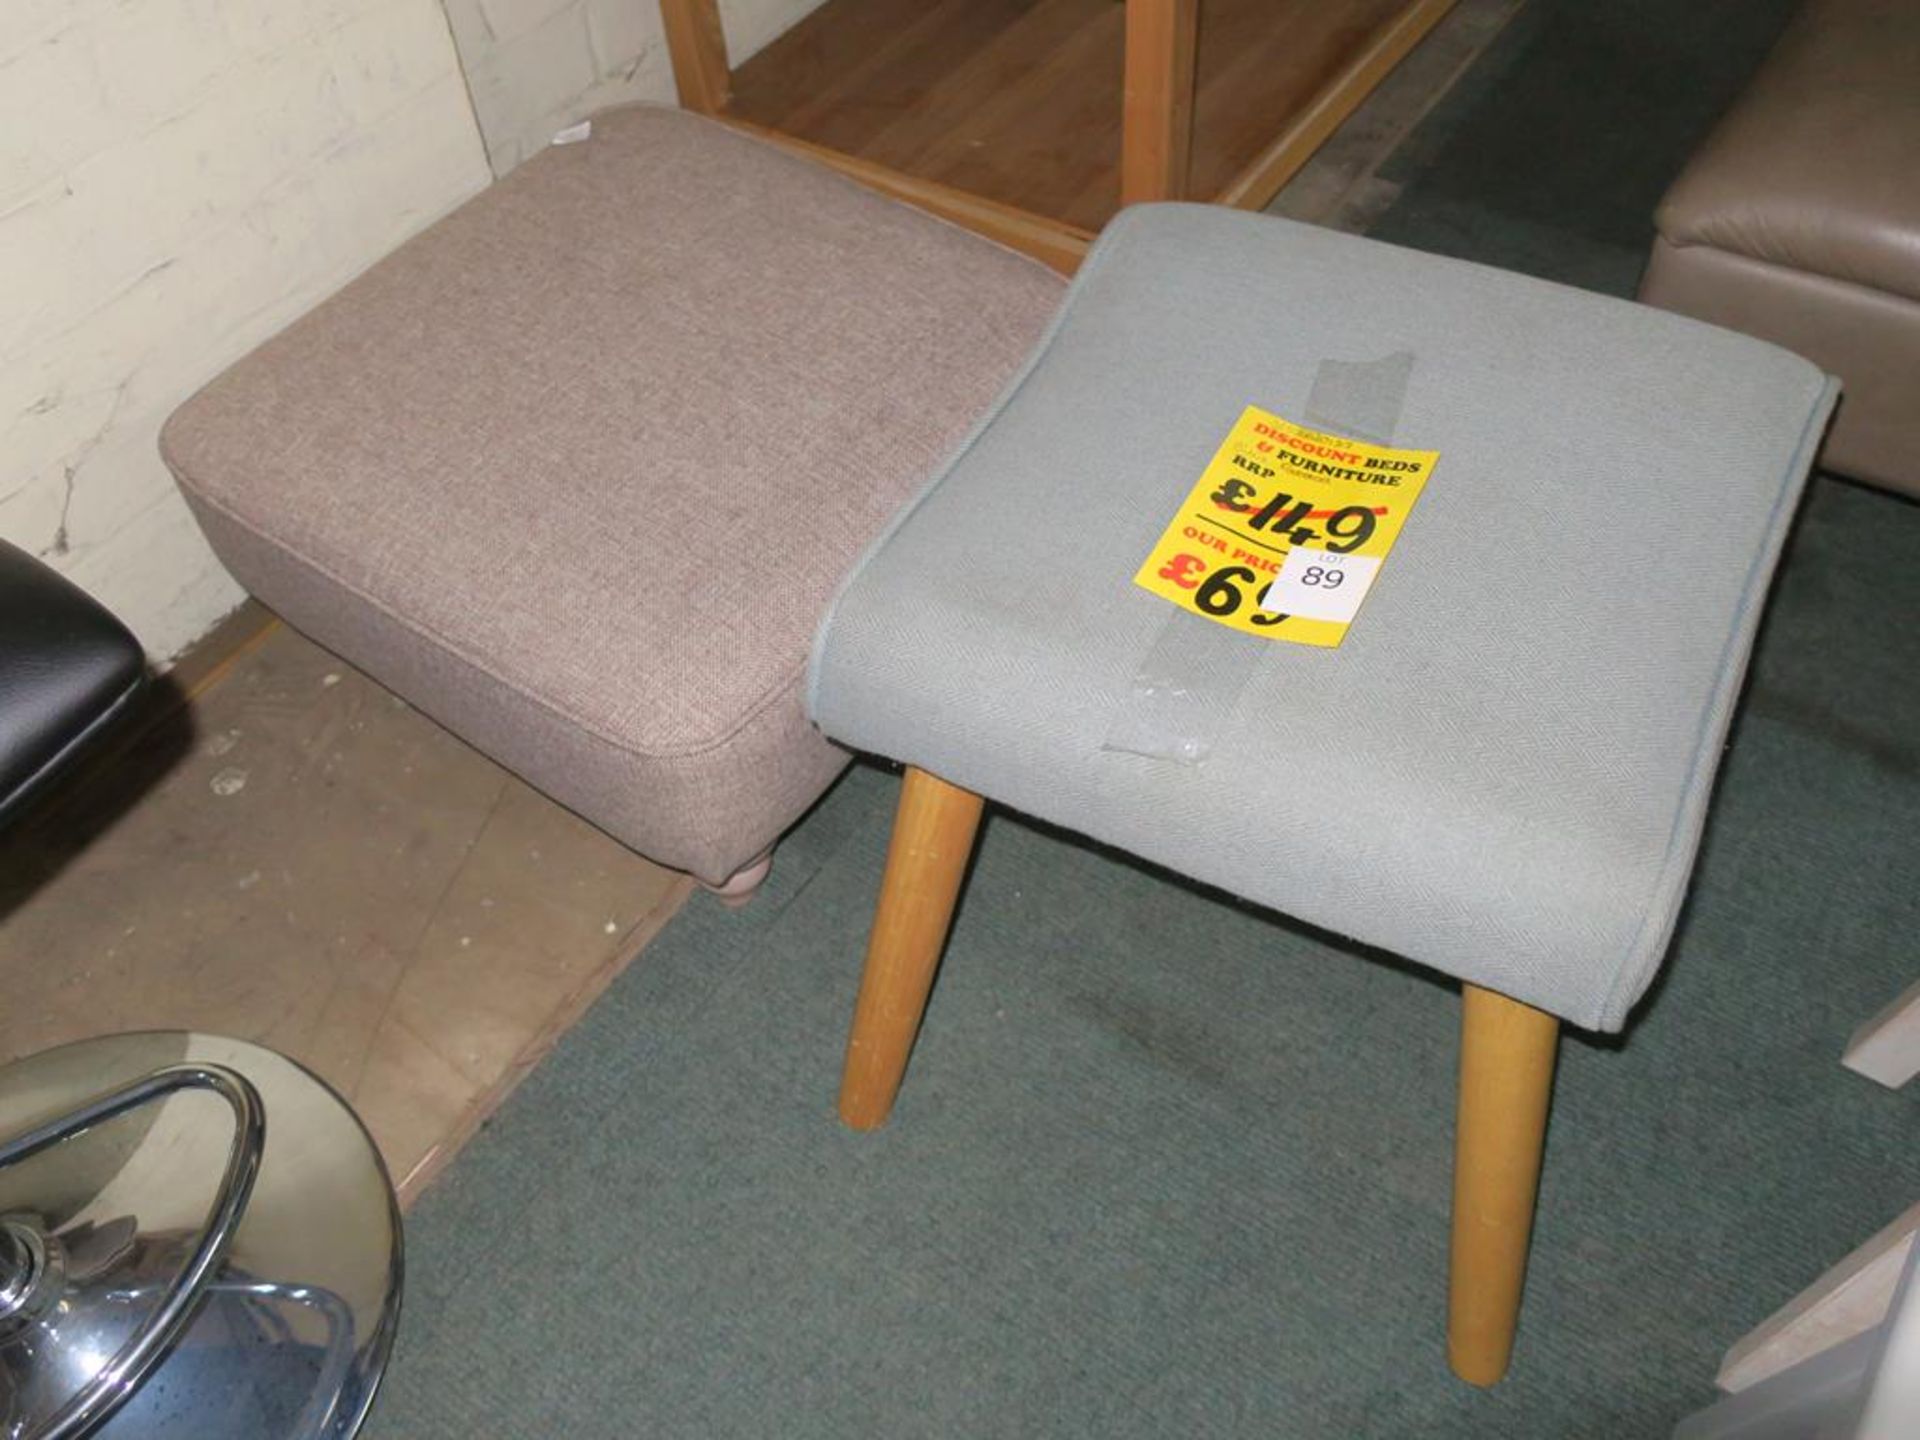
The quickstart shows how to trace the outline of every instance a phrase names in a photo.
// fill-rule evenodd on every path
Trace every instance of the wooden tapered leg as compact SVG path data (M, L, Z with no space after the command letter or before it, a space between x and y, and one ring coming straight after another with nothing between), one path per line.
M1121 183L1121 204L1185 199L1192 137L1198 0L1127 0L1126 8Z
M864 1130L882 1125L891 1110L924 1009L982 813L983 798L912 767L904 778L844 1065L838 1112L849 1127Z
M1453 1205L1448 1344L1450 1367L1463 1379L1483 1387L1499 1381L1508 1367L1522 1295L1560 1025L1555 1017L1491 991L1468 985L1464 989Z
M659 0L664 32L681 105L688 110L715 116L724 109L730 98L730 71L717 0Z

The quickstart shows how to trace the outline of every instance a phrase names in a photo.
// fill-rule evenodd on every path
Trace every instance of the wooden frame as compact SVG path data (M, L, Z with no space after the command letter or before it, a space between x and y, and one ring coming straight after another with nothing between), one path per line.
M686 109L713 116L721 115L730 97L730 68L717 0L658 0L680 103Z
M798 139L736 117L721 115L720 119L733 128L834 168L874 190L911 204L1035 258L1063 274L1074 274L1095 237L1090 232L1035 213L1009 206Z
M1852 1035L1841 1061L1846 1068L1890 1088L1900 1088L1920 1074L1920 982L1914 984L1863 1024Z
M1463 995L1448 1308L1448 1363L1461 1378L1482 1387L1496 1383L1508 1369L1521 1303L1558 1044L1559 1022L1553 1016L1496 993L1467 984ZM917 768L907 767L844 1063L838 1111L848 1126L867 1131L884 1124L900 1087L958 899L983 811L983 798Z
M1725 1355L1715 1383L1729 1394L1744 1391L1872 1328L1887 1316L1901 1270L1920 1230L1920 1202L1915 1205L1819 1277L1801 1293L1732 1346Z
M1241 209L1262 209L1298 173L1341 124L1408 53L1452 8L1456 0L1422 0L1404 12L1398 22L1381 33L1334 82L1325 87L1263 151L1215 197L1217 203Z
M1895 1265L1880 1316L1858 1333L1819 1350L1683 1419L1672 1431L1672 1440L1907 1440L1912 1440L1920 1410L1920 1252L1908 1245Z
M1126 0L1121 181L1121 204L1186 198L1192 141L1198 10L1198 0Z
M1196 44L1200 0L1126 0L1120 195L1123 203L1201 198L1243 209L1262 209L1410 49L1449 11L1456 0L1414 0L1296 113L1286 128L1214 197L1188 195L1193 128ZM1044 215L974 195L768 129L729 113L731 74L716 0L659 0L672 65L682 105L830 164L859 181L1033 256L1067 274L1076 268L1091 241L1090 231Z

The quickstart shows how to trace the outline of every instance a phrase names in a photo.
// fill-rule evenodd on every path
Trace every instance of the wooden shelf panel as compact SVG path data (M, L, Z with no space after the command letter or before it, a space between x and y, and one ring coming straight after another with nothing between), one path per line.
M1118 206L1124 15L1122 0L830 0L734 73L729 114L903 172L1096 231ZM1379 37L1429 0L1316 0L1201 0L1191 186L1194 198L1213 198L1329 85L1358 62Z

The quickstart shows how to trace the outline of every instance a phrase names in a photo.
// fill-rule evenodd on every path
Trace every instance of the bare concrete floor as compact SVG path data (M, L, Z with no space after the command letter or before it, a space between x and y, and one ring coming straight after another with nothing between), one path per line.
M688 882L634 854L520 782L359 673L285 627L277 626L222 679L112 764L96 768L0 845L0 1061L77 1038L130 1029L191 1028L254 1039L306 1063L353 1102L409 1200L529 1067L677 909Z

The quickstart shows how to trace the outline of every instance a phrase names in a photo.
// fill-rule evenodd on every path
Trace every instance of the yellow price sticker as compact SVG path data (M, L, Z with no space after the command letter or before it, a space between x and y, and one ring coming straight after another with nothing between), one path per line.
M1252 635L1323 647L1339 646L1439 458L1438 452L1391 448L1300 426L1250 405L1229 433L1133 578L1136 584L1186 610Z

